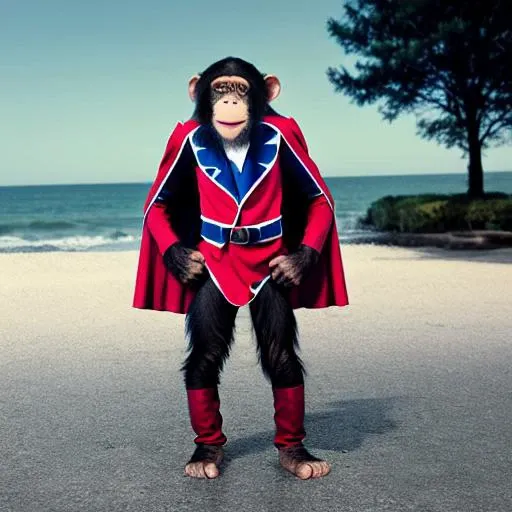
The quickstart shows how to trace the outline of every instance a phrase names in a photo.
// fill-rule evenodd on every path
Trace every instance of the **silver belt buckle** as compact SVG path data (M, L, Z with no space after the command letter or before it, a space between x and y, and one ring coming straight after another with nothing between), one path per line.
M237 228L232 230L230 238L231 242L239 244L247 244L249 241L249 230L244 227L240 227L242 228Z

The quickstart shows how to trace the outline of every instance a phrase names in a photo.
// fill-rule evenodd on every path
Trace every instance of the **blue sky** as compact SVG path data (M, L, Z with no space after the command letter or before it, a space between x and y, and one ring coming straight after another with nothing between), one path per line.
M0 185L66 183L137 182L153 180L169 133L178 120L186 120L193 110L187 94L188 78L214 61L229 55L235 55L251 61L264 72L278 74L282 83L282 92L274 107L283 114L296 117L307 139L311 154L325 176L465 172L466 164L458 150L447 150L417 137L414 116L404 117L391 125L381 120L375 106L360 108L350 104L349 99L335 93L325 74L327 68L347 61L341 49L326 33L326 22L329 17L340 18L343 2L332 0L297 3L290 0L246 3L229 2L224 5L204 0L186 2L155 0L140 1L0 0ZM512 150L510 146L487 151L484 161L485 170L511 170Z

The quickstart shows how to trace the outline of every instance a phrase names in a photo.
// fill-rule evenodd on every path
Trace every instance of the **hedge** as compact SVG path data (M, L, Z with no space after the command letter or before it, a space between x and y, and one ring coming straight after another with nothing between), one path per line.
M411 196L386 196L374 202L367 211L366 216L359 221L360 227L366 228L370 227L379 231L387 231L405 233L443 233L449 231L491 230L512 231L512 195L497 192L487 194L481 199L471 199L465 194L448 195L436 194L427 194Z

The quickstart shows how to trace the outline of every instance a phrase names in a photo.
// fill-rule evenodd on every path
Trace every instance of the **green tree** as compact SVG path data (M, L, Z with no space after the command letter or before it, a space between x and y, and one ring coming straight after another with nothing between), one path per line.
M379 110L385 120L393 121L402 113L415 113L417 120L418 135L428 139L432 139L449 148L460 147L465 157L469 156L468 173L468 194L472 197L484 196L482 150L510 141L512 125L512 0L348 0L344 5L344 15L341 21L330 18L327 22L328 33L340 44L346 54L355 54L357 58L352 72L345 67L327 69L327 76L337 92L342 92L351 97L359 105L371 104L380 101Z

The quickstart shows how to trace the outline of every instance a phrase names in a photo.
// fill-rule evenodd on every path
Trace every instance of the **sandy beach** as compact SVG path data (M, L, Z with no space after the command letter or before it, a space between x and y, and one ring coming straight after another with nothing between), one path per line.
M511 511L512 499L512 250L465 252L437 252L365 245L342 246L350 303L349 307L297 311L303 357L307 367L307 446L333 463L333 472L321 481L300 482L280 469L273 444L272 393L258 366L246 308L239 312L235 347L223 376L220 393L228 443L226 467L217 481L192 481L183 476L183 467L193 449L180 368L185 352L183 316L131 308L138 252L0 254L0 457L0 510L22 512L241 510L245 511L308 510L406 511Z

